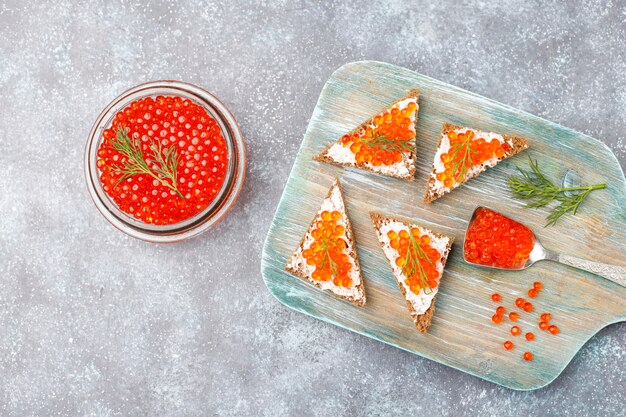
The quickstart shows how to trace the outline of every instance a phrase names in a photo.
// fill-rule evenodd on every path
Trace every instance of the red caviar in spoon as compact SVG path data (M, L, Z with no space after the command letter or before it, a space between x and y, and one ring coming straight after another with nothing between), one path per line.
M464 252L465 258L468 262L483 265L509 269L520 269L527 261L534 245L535 237L532 231L524 225L486 208L478 208L467 230L464 246Z
M203 107L190 100L175 96L145 97L135 101L116 114L110 127L103 131L103 140L99 147L97 165L100 171L100 181L105 192L117 205L120 210L145 223L161 225L174 224L192 217L202 211L215 199L225 179L228 162L227 146L217 123Z

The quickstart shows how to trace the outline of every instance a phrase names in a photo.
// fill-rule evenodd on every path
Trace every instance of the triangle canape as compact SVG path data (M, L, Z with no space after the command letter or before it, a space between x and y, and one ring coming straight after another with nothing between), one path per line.
M386 216L371 211L370 216L383 251L391 267L393 275L404 298L410 314L418 331L423 333L428 332L435 309L435 303L446 261L452 246L454 238L431 231L408 220L390 216Z
M524 138L483 131L476 129L448 124L444 124L441 133L438 148L436 153L423 202L430 203L439 198L503 160L508 158L528 148L528 141Z
M289 272L308 281L319 289L327 291L340 298L359 306L364 306L366 302L365 290L355 242L351 224L344 201L340 183L336 178L299 245L290 258L285 269Z
M318 155L313 158L318 161L339 165L359 168L383 175L410 180L414 180L416 152L416 132L415 127L418 117L419 106L418 102L419 94L419 89L412 89L405 96L343 136L337 141L328 146Z

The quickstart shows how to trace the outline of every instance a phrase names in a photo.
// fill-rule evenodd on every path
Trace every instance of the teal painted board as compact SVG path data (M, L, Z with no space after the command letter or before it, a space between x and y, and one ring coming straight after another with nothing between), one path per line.
M298 311L513 389L528 390L542 387L555 379L585 342L603 327L626 318L626 288L594 275L551 262L542 262L524 271L504 271L479 268L466 264L462 258L462 242L468 219L477 205L488 206L530 226L547 248L596 261L626 265L626 183L618 161L605 145L591 137L401 67L378 62L365 61L344 65L333 74L322 90L268 234L262 254L262 274L268 289L280 302ZM368 303L361 309L319 290L284 270L286 262L299 243L335 177L340 179L357 243ZM441 284L431 328L427 334L417 332L371 225L368 212L373 211L410 218L430 229L456 238ZM401 97L411 88L421 89L417 139L416 181L399 180L352 168L345 168L315 161L311 158L338 138ZM529 140L531 149L505 161L430 205L422 202L443 122L524 137ZM538 159L550 178L559 178L569 168L579 171L586 183L606 182L609 188L590 194L578 215L563 217L555 227L543 228L549 209L524 209L522 203L511 198L504 181L519 167L527 167L529 154ZM534 312L522 312L518 324L524 332L532 331L537 336L534 342L509 335L510 324L495 325L489 320L497 305L489 297L496 291L504 297L501 303L510 311L516 298L523 296L536 280L542 281L545 288L533 302ZM537 329L538 316L549 311L562 332L555 336ZM516 347L511 351L503 350L502 343L508 339L515 340ZM529 363L521 359L525 350L535 353L535 359Z

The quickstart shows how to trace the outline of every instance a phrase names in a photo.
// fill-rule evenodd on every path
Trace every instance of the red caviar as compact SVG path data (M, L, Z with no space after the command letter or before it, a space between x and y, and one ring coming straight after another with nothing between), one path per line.
M496 310L496 314L501 315L501 316L505 314L506 313L506 309L502 306L498 306Z
M227 146L216 120L211 117L202 106L177 96L156 96L136 100L116 114L110 127L102 132L103 140L97 152L98 158L97 164L103 189L118 206L120 210L133 216L142 222L160 225L174 224L194 216L203 210L215 199L225 179L228 161Z
M502 323L503 317L501 315L495 314L492 317L492 321L497 324L498 324Z
M542 283L540 282L534 282L533 284L533 288L537 290L538 291L542 289L543 287Z
M555 335L559 333L559 330L557 326L555 325L551 325L548 327L548 331L552 334Z
M343 252L346 247L345 232L345 227L343 222L341 213L338 211L322 211L318 220L315 224L311 234L314 240L307 248L302 251L302 255L308 265L315 266L315 270L312 274L312 278L318 281L327 281L332 280L336 286L351 287L352 281L348 274L352 267L349 257Z
M397 103L391 108L373 117L367 127L362 132L344 135L340 140L344 147L349 147L350 151L355 154L355 159L358 164L368 163L374 166L389 165L403 161L403 154L408 154L414 149L415 133L414 123L411 119L417 110L416 102L410 101L404 108L400 108Z
M510 350L514 348L514 345L512 341L506 340L503 345L506 350Z
M529 289L527 294L530 298L534 298L538 295L538 291L537 290L533 288L534 289Z
M407 278L403 281L409 288L412 293L419 294L421 289L429 290L438 286L440 274L437 268L437 264L441 259L441 255L435 248L430 245L431 239L428 234L421 234L420 229L413 226L410 230L404 229L397 231L391 230L386 234L390 241L390 246L397 251L398 255L395 261L396 265L402 269L402 273Z
M491 297L491 298L494 302L498 302L501 301L501 295L497 293L494 293Z
M533 341L535 339L535 335L531 332L527 332L525 336L526 340L531 341Z
M526 302L522 297L516 299L515 303L517 307L523 308Z
M542 315L541 313L540 319L541 321L548 322L551 318L551 314L549 313L543 313Z
M531 361L533 359L534 355L530 352L525 352L523 355L523 359L527 361Z
M520 315L516 312L513 312L509 313L509 320L514 322L518 320L519 316Z
M533 306L530 302L526 302L523 307L524 311L529 312L531 312L533 310Z
M535 237L532 231L525 226L498 213L486 208L479 208L468 228L464 245L464 254L467 261L473 263L510 269L520 269L528 259L534 244Z
M509 144L495 139L488 141L482 137L476 137L476 133L472 130L468 130L464 132L458 132L453 130L445 133L450 145L449 152L440 154L440 159L444 166L444 171L436 173L436 179L443 182L445 187L451 188L455 183L461 183L465 181L469 170L473 167L481 164L494 157L501 159L510 148Z
M549 328L549 324L547 322L543 321L541 321L538 326L541 330L547 330Z
M520 327L516 326L512 326L510 331L512 335L517 336L521 334L521 331Z

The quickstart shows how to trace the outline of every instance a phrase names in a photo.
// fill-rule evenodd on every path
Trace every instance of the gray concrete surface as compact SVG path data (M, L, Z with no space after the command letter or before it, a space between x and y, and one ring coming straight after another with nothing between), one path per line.
M290 311L270 297L260 275L260 256L265 235L321 88L332 71L348 61L375 59L401 65L541 116L604 140L626 167L626 8L621 1L515 2L456 1L430 2L391 1L367 5L336 1L319 3L302 1L149 2L77 1L31 2L1 0L0 5L0 387L0 415L151 416L253 415L275 416L446 415L531 415L606 416L624 415L626 325L610 325L591 340L555 382L536 392L515 392ZM160 247L131 239L111 227L91 204L83 177L83 148L91 125L104 105L124 90L141 82L163 78L184 80L202 85L222 98L238 118L247 140L250 164L245 189L231 215L213 231L186 243Z

